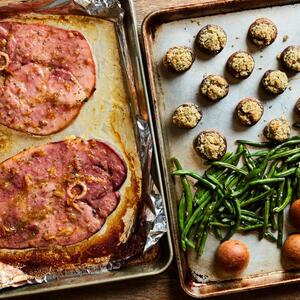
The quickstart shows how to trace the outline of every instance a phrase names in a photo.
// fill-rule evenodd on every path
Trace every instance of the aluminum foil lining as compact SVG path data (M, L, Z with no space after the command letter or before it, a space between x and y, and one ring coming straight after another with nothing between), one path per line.
M28 13L32 12L41 13L49 13L66 14L75 11L88 16L97 17L114 21L117 36L120 48L121 56L128 89L131 99L130 107L131 107L134 120L138 147L143 174L143 191L141 213L137 227L143 228L137 234L142 231L141 237L139 237L140 247L136 247L136 250L128 254L126 258L121 260L119 259L112 260L105 269L112 270L120 268L126 261L134 256L144 253L157 243L163 234L167 232L167 222L161 195L154 183L152 179L151 171L152 151L153 143L149 124L139 112L137 95L134 83L134 77L128 50L124 26L124 12L119 1L115 0L9 0L5 0L0 2L0 13L4 12L7 16L19 13ZM47 282L64 277L79 276L83 274L95 274L103 271L103 267L94 266L83 269L74 270L60 274L48 274L40 278L29 276L18 269L0 262L0 288L15 287L28 284Z

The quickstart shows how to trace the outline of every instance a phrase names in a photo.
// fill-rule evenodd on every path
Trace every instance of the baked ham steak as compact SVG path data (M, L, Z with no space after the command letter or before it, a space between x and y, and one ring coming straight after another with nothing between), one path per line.
M100 230L106 219L115 209L119 202L119 189L127 177L127 169L124 162L114 150L104 143L96 140L83 141L80 137L40 146L23 151L0 164L0 248L15 249L21 249L34 247L48 247L52 245L70 245L85 240Z
M90 47L82 34L76 31L67 30L45 25L39 25L11 22L0 22L0 123L13 129L37 135L48 135L59 131L66 127L78 114L84 102L91 96L95 89L96 77L95 65Z

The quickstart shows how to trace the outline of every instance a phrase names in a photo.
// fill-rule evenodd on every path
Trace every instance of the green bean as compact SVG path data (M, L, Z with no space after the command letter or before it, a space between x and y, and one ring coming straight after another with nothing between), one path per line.
M231 214L234 213L234 210L231 204L228 200L229 199L224 198L226 199L223 199L223 203L226 208L228 209Z
M211 199L211 197L209 197L199 206L199 210L198 215L195 219L193 223L194 224L199 223L201 221L204 216L204 214L202 214L203 211L207 206Z
M300 148L296 148L291 150L286 151L276 154L269 156L269 160L272 160L285 157L295 154L300 152Z
M250 157L259 157L266 156L269 152L269 150L259 150L261 151L257 151L255 152L250 154Z
M270 195L273 191L272 189L270 190L268 190L260 194L259 195L249 199L250 200L247 200L241 203L241 207L245 207L256 202L261 200L265 198Z
M225 188L226 193L227 193L231 192L231 188L235 186L240 180L240 177L235 175L231 181L229 182Z
M250 155L250 153L247 148L243 145L241 145L244 149L245 150L243 154L243 157L247 167L248 167L249 171L252 171L255 166L255 164Z
M210 204L204 217L200 225L199 232L199 237L197 245L197 250L198 250L200 255L204 254L203 253L204 246L207 236L207 232L205 229L206 226L216 206L216 202L214 202ZM206 234L206 238L205 236Z
M236 166L236 164L237 166L239 162L242 155L244 151L245 150L242 150L232 156L227 162L226 160L226 162Z
M276 242L277 240L277 238L269 232L265 232L264 235L265 238L272 242Z
M226 152L222 158L221 157L220 161L227 161L231 156L232 158L233 153L231 152Z
M272 147L274 144L270 142L256 142L245 140L237 140L236 142L240 144L252 146L259 147Z
M231 194L232 199L233 198L237 198L242 195L242 194L248 190L249 186L249 182L247 182L243 187L238 189Z
M218 240L222 240L223 237L222 236L221 230L217 227L212 227L213 232L215 235L215 236Z
M285 162L288 163L294 162L299 160L300 158L300 153L297 153L293 155L288 158L287 158Z
M225 218L221 219L221 221L222 223L226 223L230 225L234 225L234 221L231 221L233 220L226 218Z
M185 251L186 251L186 244L185 239L190 229L193 224L194 221L198 215L202 208L200 205L193 213L189 219L187 220L187 224L185 226L183 231L181 235L181 242L182 250Z
M204 249L206 241L208 236L208 232L206 231L204 231L202 235L200 243L199 250L198 249L199 256L202 256L204 252Z
M276 206L277 192L278 191L274 190L272 195L271 198L270 213L270 217L271 227L273 231L277 230L277 224L275 219L275 215L274 211L273 211Z
M277 216L278 233L277 236L277 246L280 247L282 246L283 240L283 228L284 216L283 212L279 212ZM281 204L281 199L283 196L284 192L285 182L282 182L280 185L277 200L277 206L279 207Z
M232 227L227 233L223 239L222 241L224 241L230 239L240 225L241 221L241 211L239 203L237 199L234 199L233 204L234 204L236 219L235 223Z
M193 207L193 198L190 185L186 177L185 176L181 176L181 181L183 188L185 196L186 202L187 213L187 217L189 217L192 215ZM174 163L178 171L182 170L182 167L178 159L176 158L172 158L172 160Z
M180 200L179 204L178 213L178 221L179 225L180 233L182 233L184 229L185 217L184 219L185 209L185 197L184 193L183 193Z
M185 238L185 241L187 245L193 249L195 249L195 245L192 241L187 238Z
M231 164L223 162L216 161L211 163L211 164L215 166L220 166L225 168L230 169L236 172L241 174L245 175L249 174L247 172Z
M261 239L264 236L268 226L269 222L270 206L270 197L269 195L266 201L265 200L264 213L264 221L263 225L264 224L261 235Z
M291 178L287 179L287 194L282 204L279 206L275 208L274 209L273 211L277 213L281 212L282 211L291 203L292 199L292 190L293 192L292 188L291 179L289 179Z
M270 165L269 171L267 175L267 178L271 178L275 172L276 171L276 167L277 167L280 161L278 160L274 160Z
M210 191L205 191L205 192L197 196L199 197L195 198L195 203L196 205L200 205L204 201L210 196Z
M263 218L260 217L254 212L243 209L241 209L241 214L244 215L251 216L249 217L255 218L260 221L263 221Z
M254 225L242 226L238 227L238 229L236 230L241 231L249 231L259 229L263 227L265 225L261 224L256 224Z
M260 220L259 222L257 218L250 217L252 216L241 215L241 220L246 221L250 223L256 223L254 224L260 223Z
M198 187L195 192L194 194L193 201L196 205L197 203L206 192L209 194L209 191L208 191L204 188L201 186L202 187Z
M297 168L295 167L293 168L291 168L285 171L284 171L277 173L274 174L274 177L287 177L291 175L295 174Z
M279 248L282 247L283 241L283 230L284 216L283 212L280 212L278 215L278 222L277 220L278 226L278 230L277 241L277 245Z
M224 186L226 190L228 186L228 185L232 183L231 182L236 180L238 177L237 178L236 174L232 174L230 175L229 175L225 181Z
M298 139L299 140L300 139L300 135L295 135L297 136L293 136L289 138L289 140L293 140Z
M275 153L280 149L286 146L288 146L300 144L300 139L298 138L294 138L296 139L291 139L285 142L284 142L277 146L273 149L270 151L273 153Z
M212 226L222 228L226 228L230 227L230 225L217 222L210 222L209 225Z
M217 187L216 186L207 180L202 177L202 176L197 173L190 170L177 170L172 172L172 175L178 176L186 175L191 177L197 180L198 180L198 182L202 184L208 188L212 190L213 190Z
M208 174L206 174L207 179L213 184L217 186L222 190L224 189L223 184L221 184L219 180L213 176Z
M285 178L284 178L278 177L280 178L270 178L254 180L250 182L249 181L249 186L264 185L265 185L281 182L285 180Z
M214 175L217 179L222 173L223 175L223 170L221 170L217 167L212 166L206 170L204 174ZM221 161L231 163L232 161L235 162L237 158L238 157L234 157L236 156L231 153L233 152L228 152L219 160Z

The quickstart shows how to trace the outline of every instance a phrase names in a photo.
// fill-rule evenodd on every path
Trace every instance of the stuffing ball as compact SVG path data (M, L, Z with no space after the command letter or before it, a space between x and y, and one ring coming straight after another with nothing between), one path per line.
M222 51L226 44L227 40L227 36L224 30L220 26L216 25L207 25L200 30L196 38L196 44L200 50L201 50L209 54L213 54L213 55L217 54Z
M244 79L250 76L254 68L255 64L253 57L248 53L243 51L239 51L234 53L229 57L229 58L227 62L227 68L229 72L233 77L241 79Z
M198 124L202 117L202 113L199 107L195 104L190 103L186 103L179 106L174 112L172 118L172 123L176 126L180 128L190 129L194 128Z
M217 101L222 99L227 96L227 95L229 91L229 85L227 81L222 76L216 75L210 75L203 79L203 80L200 86L200 92L209 99L213 101Z
M291 132L291 127L287 119L282 117L283 118L280 118L274 119L269 122L265 128L264 133L266 137L270 140L281 143L282 142L286 141L290 136Z
M300 72L300 46L289 46L281 53L280 58L280 59L283 65L289 70L293 71Z
M241 124L248 126L252 126L256 124L261 118L263 114L264 110L264 108L262 104L258 99L252 97L248 97L246 98L245 98L239 102L236 109L236 113L237 117Z
M197 153L203 158L207 160L217 160L223 157L226 152L227 147L227 143L225 137L216 131L214 130L208 130L200 133L196 138L194 142L194 147Z
M239 240L229 240L222 243L218 248L216 254L216 260L219 267L224 271L228 273L238 273L245 269L249 263L250 255L248 248L246 244Z
M182 72L187 71L192 65L194 61L194 56L193 51L189 47L183 46L175 46L177 47L170 48L166 53L164 57L163 62L167 69L171 71L179 73Z
M279 70L267 70L263 76L262 81L262 85L266 91L272 94L279 94L283 93L286 89L288 85L288 79L287 75L283 72Z
M276 25L270 20L266 18L259 18L254 21L250 26L248 31L248 35L250 39L254 44L260 48L266 47L274 42L276 38L278 33Z

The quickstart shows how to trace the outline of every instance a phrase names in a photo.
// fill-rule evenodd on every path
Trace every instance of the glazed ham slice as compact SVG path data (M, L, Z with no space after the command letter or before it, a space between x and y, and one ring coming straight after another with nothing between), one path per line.
M118 191L127 176L127 169L123 161L113 149L104 143L96 140L85 141L80 138L76 138L33 148L22 152L0 164L0 248L15 249L23 249L28 248L71 245L87 239L100 230L108 216L114 211L118 204L120 196Z
M84 101L88 101L95 89L96 77L95 65L90 47L82 34L76 31L66 30L45 25L39 25L11 22L0 22L0 123L13 129L37 135L48 135L61 130L70 124L79 113Z

